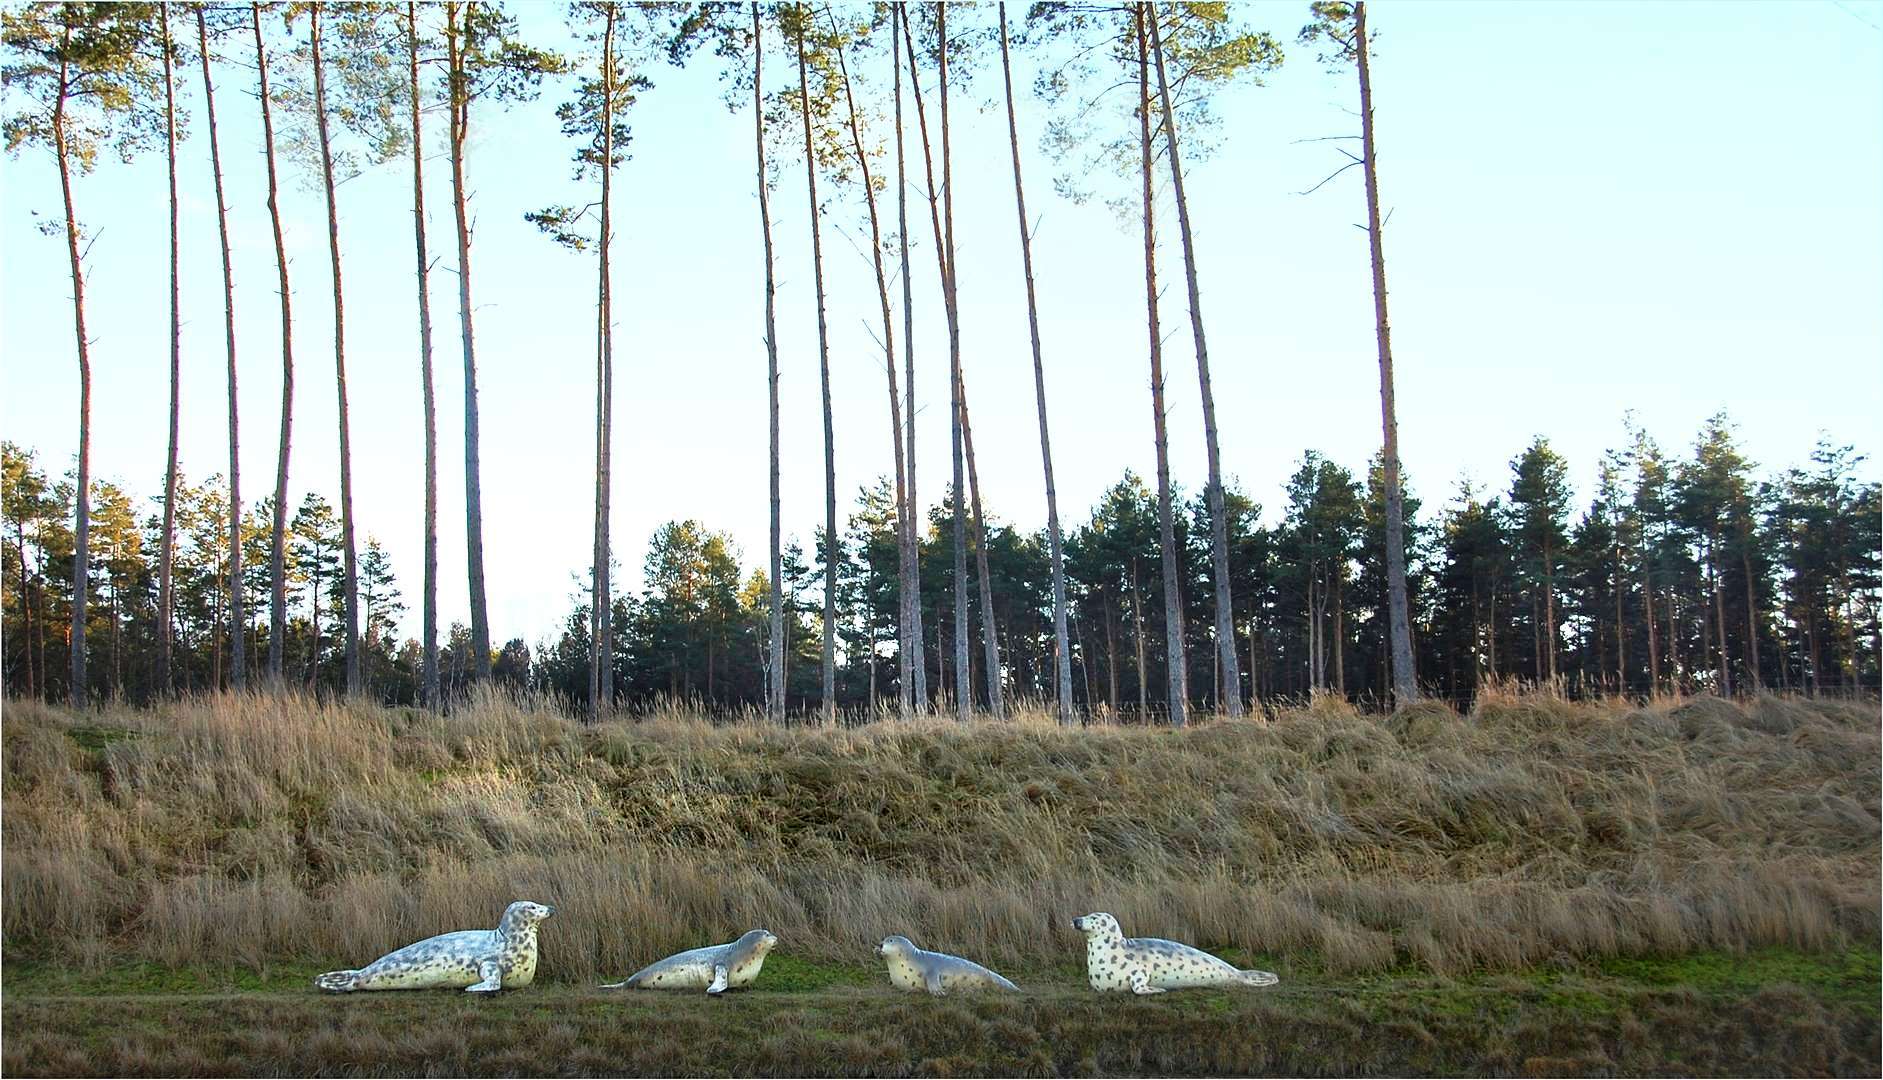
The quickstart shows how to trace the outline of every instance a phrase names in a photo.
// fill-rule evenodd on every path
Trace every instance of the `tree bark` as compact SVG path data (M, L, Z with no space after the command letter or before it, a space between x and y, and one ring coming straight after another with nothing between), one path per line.
M785 710L785 629L783 603L781 506L779 368L777 348L774 259L765 157L762 76L763 43L759 4L751 4L753 33L755 134L758 192L765 266L765 339L768 361L770 456L769 471L770 517L769 563L770 569L769 658L767 709L769 718L782 723Z
M1742 570L1746 586L1747 630L1747 678L1750 689L1756 693L1761 689L1761 677L1759 651L1756 583L1753 575L1750 557L1751 543L1749 513L1741 522L1741 552Z
M612 235L612 202L614 74L614 41L617 7L610 3L604 10L601 134L602 141L600 233L598 262L596 452L595 509L591 609L591 654L588 721L595 723L613 707L611 565L610 529L612 416L612 315L610 266ZM711 655L709 650L709 697L711 692Z
M459 263L458 283L464 374L464 412L467 565L471 612L472 679L489 680L491 667L483 550L479 420L471 290L471 237L464 172L464 150L468 135L470 93L462 35L468 32L476 3L446 4L448 61L451 98L450 154Z
M427 249L423 173L422 100L419 78L419 53L415 3L407 2L410 101L412 121L413 195L423 407L425 438L424 580L423 591L423 666L420 683L420 701L426 707L436 711L441 705L438 641L437 435L433 371L433 334L428 285L430 263Z
M1191 327L1198 366L1208 465L1207 500L1211 521L1211 542L1215 600L1215 649L1218 687L1230 689L1226 699L1219 697L1219 708L1226 702L1228 715L1236 717L1243 715L1239 670L1235 644L1226 516L1217 425L1205 333L1200 307L1200 288L1191 222L1184 186L1177 133L1159 23L1153 7L1149 23L1185 267ZM1396 465L1389 465L1389 478L1396 474ZM1389 509L1389 548L1391 532Z
M91 393L90 360L84 308L84 281L65 127L65 110L70 84L68 61L71 33L69 24L63 28L59 93L52 120L64 209L65 229L73 288L75 335L80 376L79 443L75 499L75 515L69 669L69 698L73 708L85 708L87 695L86 613L89 578L90 397Z
M957 397L960 409L960 425L968 471L972 510L975 523L975 552L979 582L979 597L982 613L982 632L986 670L987 696L991 715L998 719L1004 716L1004 701L1002 689L1002 673L987 551L987 537L965 388L963 384L958 387Z
M913 530L908 498L899 384L896 371L894 327L887 274L882 255L881 225L872 172L862 138L858 112L843 50L840 46L836 50L846 100L852 145L862 176L871 233L871 254L878 294L888 386L895 476L898 558L898 660L900 713L906 718L910 713L912 684L910 630L910 591L909 571ZM870 658L872 716L875 708L875 659L873 650ZM835 30L834 19L826 6L825 11Z
M165 140L170 238L170 394L164 504L160 550L156 677L157 691L168 696L175 690L172 668L173 609L173 576L180 411L180 341L179 208L177 189L176 125L175 121L173 55L167 5L159 5L165 100Z
M822 646L822 711L825 722L834 724L836 717L835 654L837 570L842 551L837 528L834 452L834 426L830 378L828 337L822 255L820 214L816 186L817 163L811 124L804 36L808 31L808 9L799 6L805 20L797 35L796 46L800 80L799 95L805 142L805 157L814 267L814 284L818 331L820 378L822 396L826 493L825 576Z
M256 49L268 192L267 199L277 257L282 327L282 396L274 503L270 572L271 592L268 676L276 685L282 682L287 617L286 570L287 495L291 442L293 383L292 324L288 265L279 204L267 61L261 25L260 5L250 4Z
M907 491L906 497L908 546L906 575L908 632L911 651L912 705L917 710L927 708L928 696L920 580L921 511L916 482L915 393L912 287L908 238L906 161L902 112L902 37L897 33L903 14L900 5L891 8L892 59L894 78L898 229L903 304L905 424Z
M1131 585L1133 620L1134 625L1133 632L1139 696L1137 703L1140 717L1148 717L1148 673L1146 663L1146 648L1137 562L1134 556L1131 563Z
M224 298L229 460L229 585L228 630L231 643L230 686L240 690L246 685L245 615L242 582L242 565L237 358L233 297L234 289L227 207L219 153L219 141L215 111L215 99L204 12L200 6L195 9L205 98L205 113L217 205Z
M1393 691L1395 703L1404 704L1417 700L1418 691L1414 657L1411 642L1397 422L1379 199L1365 2L1355 4L1357 66L1360 84L1364 171L1367 198L1383 429L1383 465L1386 501L1386 539Z
M1048 424L1048 413L1030 235L1025 202L1005 6L1004 2L999 5L1002 69L1027 305L1046 496L1053 595L1053 612L1056 653L1056 695L1059 723L1070 726L1074 721L1066 590L1062 550L1062 535L1058 511Z
M341 251L333 164L325 91L321 22L325 4L316 4L310 8L311 48L315 95L316 126L319 142L327 215L333 291L335 360L340 464L340 508L344 581L344 664L346 693L351 697L363 692L359 644L358 589L357 556L353 523L350 430L345 359L345 330Z
M1149 83L1150 62L1146 3L1134 6L1135 30L1139 71L1138 104L1141 132L1142 209L1143 215L1148 324L1157 469L1160 534L1162 551L1169 711L1169 723L1174 727L1183 727L1185 719L1183 618L1180 605L1179 574L1170 491L1170 476L1159 322L1152 179L1153 145L1150 113L1153 106Z
M925 109L921 96L913 35L905 18L902 27L922 143L931 222L934 233L950 344L952 454L953 458L952 525L954 568L953 590L955 686L957 718L964 722L971 718L972 694L968 660L968 628L964 485L960 422L960 332L953 272L952 247L944 230L940 201L950 179L950 162L944 145L942 186L937 188ZM946 100L946 47L939 51L944 109ZM945 43L945 8L938 6L938 34Z

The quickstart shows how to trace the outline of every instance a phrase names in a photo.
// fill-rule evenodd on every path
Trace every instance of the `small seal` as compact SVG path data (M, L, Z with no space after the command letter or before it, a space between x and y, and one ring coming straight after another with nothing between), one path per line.
M448 988L479 992L526 986L533 981L538 959L537 933L540 922L554 914L554 907L520 900L508 906L496 930L461 931L434 936L387 954L362 969L327 972L316 977L315 986L329 992Z
M1237 969L1222 959L1181 943L1157 938L1123 938L1119 922L1111 914L1100 912L1073 919L1072 926L1086 935L1088 976L1092 988L1098 991L1129 991L1140 995L1160 993L1173 989L1208 987L1257 987L1277 984L1277 976L1265 971Z
M728 989L748 986L756 979L769 952L777 943L777 936L764 929L753 929L733 942L685 951L651 964L621 982L602 985L603 989L636 988L651 989L700 990L716 995Z
M941 996L952 990L970 991L988 989L1019 990L1014 984L994 971L971 961L943 953L921 950L903 935L886 937L875 951L885 960L890 981L896 988L907 991L926 990L930 995Z

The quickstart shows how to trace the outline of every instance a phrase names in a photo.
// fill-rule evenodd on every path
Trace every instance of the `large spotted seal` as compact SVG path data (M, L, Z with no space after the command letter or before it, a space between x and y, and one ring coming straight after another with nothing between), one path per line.
M1181 943L1157 938L1124 938L1115 916L1101 912L1074 919L1071 924L1087 938L1088 980L1095 991L1130 991L1139 995L1160 993L1173 989L1205 987L1254 987L1274 985L1279 980L1270 972L1238 969L1219 958Z
M520 900L508 906L496 930L461 931L434 936L390 953L361 969L328 972L315 977L316 987L331 992L442 988L482 992L526 986L533 981L538 959L537 925L554 913L554 907Z
M1012 982L984 966L952 955L919 949L904 935L886 937L877 948L878 955L884 959L892 986L907 991L925 990L932 995L941 996L953 990L1001 989L1014 991L1018 989Z
M603 989L635 988L650 989L701 990L716 995L728 989L747 986L756 979L769 952L777 943L777 936L764 929L753 929L732 942L685 951L651 964L621 982L603 985Z

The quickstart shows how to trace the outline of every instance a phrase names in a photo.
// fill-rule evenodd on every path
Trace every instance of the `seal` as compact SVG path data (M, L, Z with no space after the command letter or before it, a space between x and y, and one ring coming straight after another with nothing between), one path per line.
M1219 958L1182 943L1156 938L1124 938L1116 917L1102 911L1071 920L1073 927L1086 935L1089 984L1097 991L1129 991L1141 995L1161 993L1173 989L1208 987L1256 987L1274 985L1279 980L1270 972L1238 969Z
M496 929L453 932L428 938L383 956L362 969L327 972L314 978L316 987L331 992L450 988L482 993L531 984L538 962L538 925L556 910L551 906L525 901L510 903Z
M943 953L922 950L904 936L894 935L884 939L875 951L885 960L890 981L896 988L907 991L925 990L931 995L942 996L953 990L971 991L988 989L1019 990L1013 983L992 970L971 961Z
M639 988L646 989L701 990L716 995L728 989L748 986L756 979L769 952L777 943L777 936L764 929L753 929L732 942L685 951L648 965L622 982L601 985L603 989Z

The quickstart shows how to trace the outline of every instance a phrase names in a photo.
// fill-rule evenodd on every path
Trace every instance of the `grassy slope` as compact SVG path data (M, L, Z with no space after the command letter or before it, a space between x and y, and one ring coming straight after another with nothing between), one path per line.
M1627 710L1496 698L1466 717L1432 706L1382 719L1327 707L1283 713L1271 725L1208 723L1188 732L894 724L854 733L718 729L679 718L586 731L541 710L490 701L443 721L410 713L233 699L83 717L8 702L5 720L5 1062L8 1074L245 1072L998 1073L1382 1072L1877 1073L1878 753L1875 706L1694 701ZM562 906L545 930L543 984L490 1001L434 994L321 998L307 977L439 929L481 925L519 894ZM1061 918L1100 906L1120 913L1129 932L1175 936L1283 974L1276 990L1103 1000L1082 988L1077 942ZM764 923L785 938L756 989L733 1000L600 994L585 986L673 950ZM1026 998L936 1002L893 995L859 959L883 932L985 959L1030 989Z

